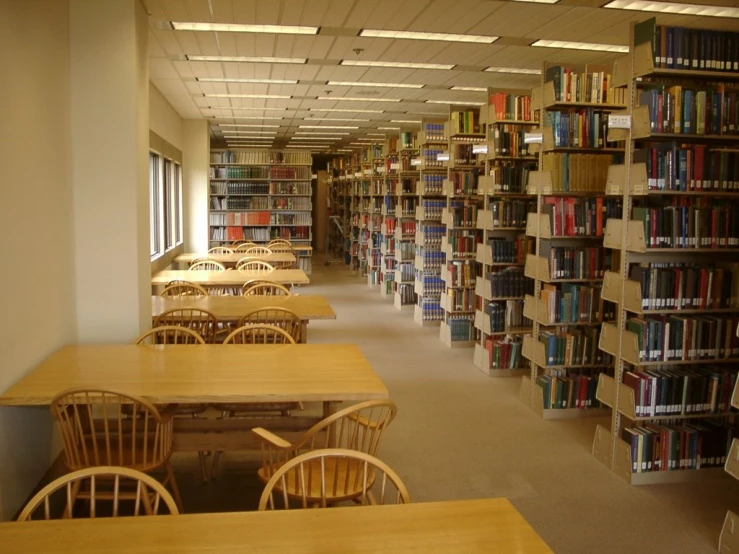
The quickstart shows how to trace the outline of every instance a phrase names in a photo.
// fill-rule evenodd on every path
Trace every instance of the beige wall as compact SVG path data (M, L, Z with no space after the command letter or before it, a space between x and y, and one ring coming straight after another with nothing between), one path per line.
M209 198L208 181L210 158L210 145L208 125L207 120L183 120L183 192L184 202L183 209L185 244L185 252L206 252L209 246L208 235L208 208Z
M183 121L181 117L161 93L153 84L149 83L149 128L160 137L179 150L183 151Z
M69 110L69 53L68 2L64 0L13 0L0 2L0 65L3 69L3 83L0 87L0 104L3 108L3 122L0 126L0 186L3 192L0 207L0 247L4 260L12 260L13 267L24 271L0 271L0 290L4 291L0 329L0 391L4 390L59 347L76 340L70 125ZM0 408L0 520L11 518L47 469L54 455L52 443L52 426L47 408Z

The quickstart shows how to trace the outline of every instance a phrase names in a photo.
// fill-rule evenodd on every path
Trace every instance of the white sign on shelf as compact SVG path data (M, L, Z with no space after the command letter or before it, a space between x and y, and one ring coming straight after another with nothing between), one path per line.
M412 158L410 164L412 166L417 166L421 165L421 159L417 158Z
M631 129L631 115L608 114L608 129Z
M391 163L390 165L390 169L396 170L400 168L400 164L398 163Z
M542 144L543 140L543 132L528 132L524 134L524 144Z

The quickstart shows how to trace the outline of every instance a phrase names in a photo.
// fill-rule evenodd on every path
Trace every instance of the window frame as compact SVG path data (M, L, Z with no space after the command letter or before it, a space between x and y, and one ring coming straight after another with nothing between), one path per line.
M150 243L150 258L152 262L184 243L184 222L182 190L182 172L181 163L154 150L149 150L149 159Z

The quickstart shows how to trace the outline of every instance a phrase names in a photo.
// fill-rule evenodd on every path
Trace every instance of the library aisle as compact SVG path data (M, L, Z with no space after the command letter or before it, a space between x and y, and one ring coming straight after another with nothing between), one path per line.
M588 553L715 553L726 509L739 510L739 482L728 477L702 483L632 487L617 477L590 455L595 424L607 422L604 418L544 421L518 400L519 378L491 379L474 367L468 349L448 349L438 338L438 328L416 326L411 313L399 314L393 307L391 298L383 298L340 266L323 266L317 259L310 285L299 289L300 293L325 295L337 314L337 320L310 322L310 342L342 342L358 344L389 389L400 411L380 446L382 458L402 476L415 501L423 501L500 496L508 497L555 552L565 554Z

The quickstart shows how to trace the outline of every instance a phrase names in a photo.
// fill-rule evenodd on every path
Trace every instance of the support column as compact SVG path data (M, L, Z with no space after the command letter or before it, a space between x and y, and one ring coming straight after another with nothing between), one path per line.
M125 342L133 339L151 323L150 279L148 152L149 131L148 98L148 16L140 0L70 0L70 46L72 171L74 192L76 296L78 338L80 342Z
M208 215L210 201L208 180L210 163L210 142L208 120L183 120L183 216L185 224L185 252L206 252L209 248L209 238Z

